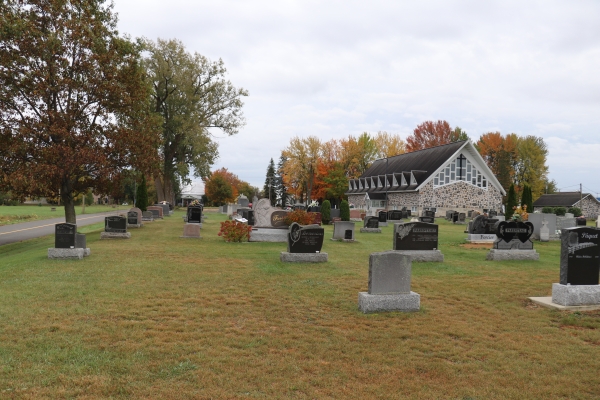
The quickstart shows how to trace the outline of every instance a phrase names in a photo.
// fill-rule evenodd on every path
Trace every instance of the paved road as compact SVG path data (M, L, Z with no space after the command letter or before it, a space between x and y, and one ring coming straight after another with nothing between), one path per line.
M65 217L63 217L10 225L0 226L0 245L27 240L48 235L54 234L54 225L58 223L65 223ZM101 213L91 214L77 215L77 226L80 227L104 221L104 218L109 215L114 215L125 212L124 210L115 210Z

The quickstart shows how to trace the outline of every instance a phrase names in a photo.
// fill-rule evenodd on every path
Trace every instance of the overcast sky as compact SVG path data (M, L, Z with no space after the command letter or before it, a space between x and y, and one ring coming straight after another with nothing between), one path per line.
M578 190L581 182L585 191L600 195L600 1L430 1L408 2L386 1L284 1L114 0L119 17L119 30L132 36L181 40L190 52L197 52L213 60L223 59L232 83L249 91L244 108L247 125L236 136L218 138L220 157L213 169L225 167L242 179L262 188L270 157L276 161L293 136L317 135L322 141L370 132L385 131L407 137L419 123L428 120L446 119L452 127L459 126L475 141L484 133L492 131L541 136L548 145L550 176L563 191Z

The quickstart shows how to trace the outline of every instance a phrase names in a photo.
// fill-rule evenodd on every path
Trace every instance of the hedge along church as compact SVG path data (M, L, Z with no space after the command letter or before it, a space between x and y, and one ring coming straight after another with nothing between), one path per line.
M417 214L425 209L435 209L437 215L445 215L446 210L466 211L471 210L492 210L500 211L502 207L502 196L507 194L470 140L448 144L377 160L357 179L349 179L348 201L356 207L368 210L385 209L400 209L405 208Z

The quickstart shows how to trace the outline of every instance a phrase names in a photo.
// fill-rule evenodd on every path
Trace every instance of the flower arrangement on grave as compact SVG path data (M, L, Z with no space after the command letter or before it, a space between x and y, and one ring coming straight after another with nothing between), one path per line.
M307 206L308 208L313 207L318 207L319 205L318 201L316 200L314 200Z
M514 221L519 222L526 221L528 220L527 205L522 205L524 206L514 206L513 209L514 210L513 214L511 218Z
M199 206L202 204L197 200L198 199L194 200L187 205L189 206Z
M313 223L314 217L309 213L304 210L299 209L288 213L284 221L286 225L290 225L295 222L301 225L308 225Z
M221 222L221 226L218 235L219 236L223 237L226 242L241 242L245 240L249 242L250 234L251 236L252 227L248 225L238 221L232 220Z

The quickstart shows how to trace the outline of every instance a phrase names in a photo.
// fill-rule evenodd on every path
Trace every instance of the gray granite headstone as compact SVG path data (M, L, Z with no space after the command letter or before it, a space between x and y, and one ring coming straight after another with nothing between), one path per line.
M369 258L369 273L368 294L397 294L410 293L412 264L409 256L403 255L393 251L372 253Z
M338 221L334 223L334 228L333 235L332 239L337 240L354 240L354 236L355 222L351 221Z

